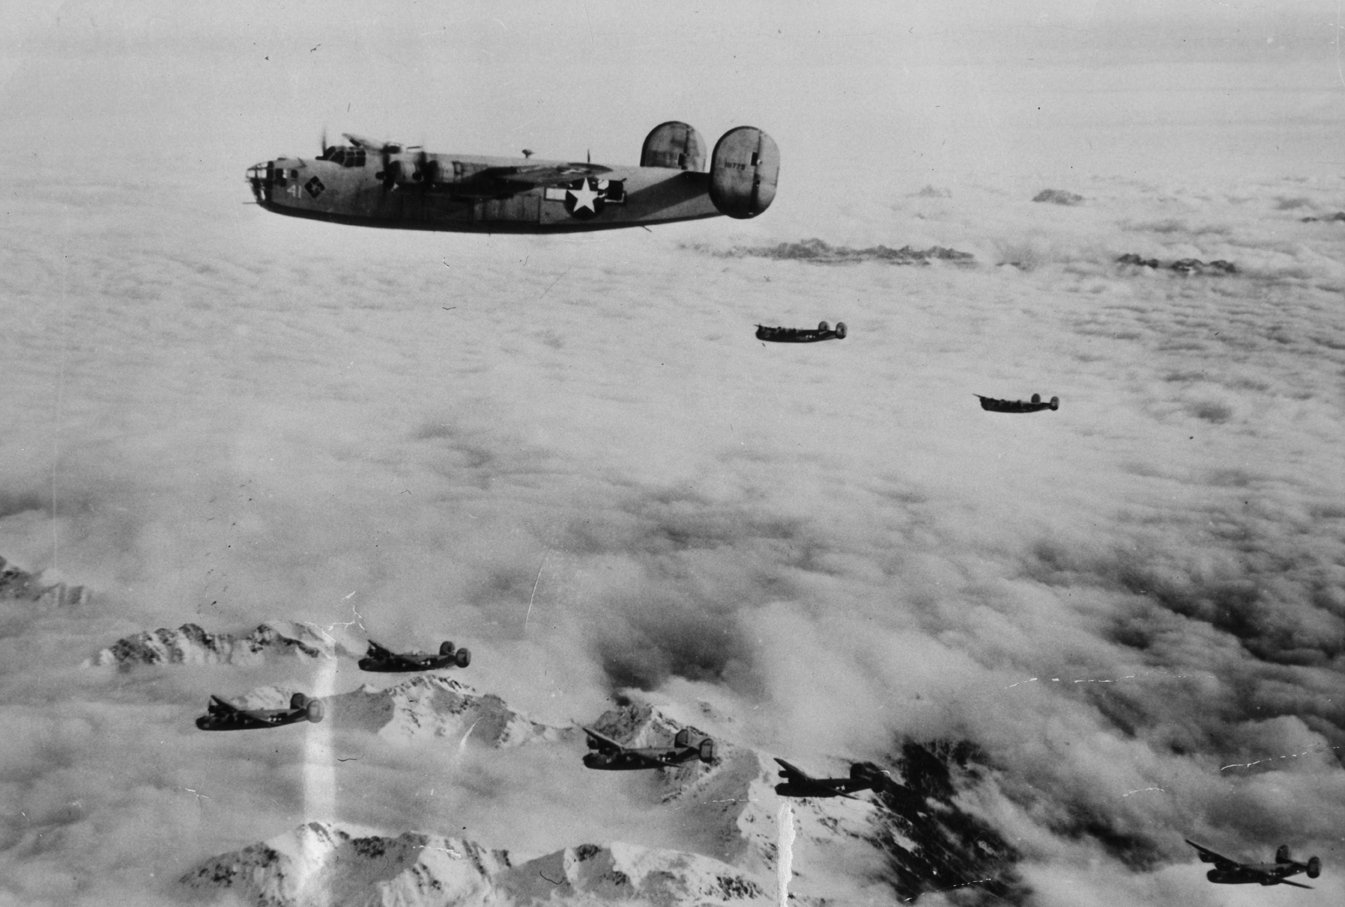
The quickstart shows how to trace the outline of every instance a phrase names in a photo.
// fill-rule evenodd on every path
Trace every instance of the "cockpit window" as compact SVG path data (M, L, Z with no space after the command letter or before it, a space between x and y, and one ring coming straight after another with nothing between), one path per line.
M329 161L345 167L364 167L366 162L366 154L365 149L359 147L331 146L326 148L317 160Z

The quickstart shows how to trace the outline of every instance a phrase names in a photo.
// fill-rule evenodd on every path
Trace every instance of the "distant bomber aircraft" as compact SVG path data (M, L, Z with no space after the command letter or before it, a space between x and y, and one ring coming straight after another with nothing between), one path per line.
M583 764L589 769L614 770L634 770L673 767L697 759L704 763L712 763L716 754L716 744L709 736L701 736L696 743L692 743L692 731L686 727L678 731L671 747L628 748L590 728L583 728L588 736L587 743L591 751L583 756Z
M607 166L589 163L532 160L527 150L524 159L429 153L422 148L344 134L350 145L324 146L322 154L312 159L282 157L255 165L246 172L255 198L262 207L275 213L353 225L463 232L552 233L644 226L725 215L739 219L756 217L770 206L776 191L780 156L775 142L758 128L743 126L728 131L715 146L705 173L705 144L694 128L673 120L657 126L644 141L640 166Z
M1313 856L1305 863L1298 862L1290 858L1287 845L1281 845L1277 850L1274 863L1245 864L1229 859L1186 838L1187 843L1197 850L1201 862L1214 863L1216 867L1207 873L1207 879L1213 883L1233 884L1254 883L1266 886L1281 884L1308 889L1313 887L1301 883L1290 881L1286 878L1303 872L1310 878L1317 878L1321 871L1321 862L1318 856Z
M871 762L852 763L848 778L814 778L795 766L780 758L774 759L784 769L778 774L785 782L776 785L775 790L780 796L799 797L844 797L848 799L860 799L849 795L853 792L872 789L876 792L881 792L892 784L890 773Z
M773 327L758 324L755 335L758 340L785 343L802 343L815 342L832 339L844 339L848 331L844 322L838 322L833 331L826 321L821 321L816 330L801 328Z
M301 691L292 695L289 709L246 709L240 708L216 696L211 697L207 714L196 719L196 726L202 730L228 730L273 728L303 721L318 722L322 720L324 712L322 702L316 699L308 699Z
M1059 397L1052 397L1049 402L1042 401L1040 394L1033 393L1030 401L1025 402L1020 400L1014 401L992 398L976 394L983 410L1007 413L1030 413L1049 409L1055 412L1059 407Z
M419 652L395 653L370 639L366 656L357 663L361 670L372 672L404 672L434 670L452 667L465 668L471 663L471 652L465 648L455 648L451 641L442 642L437 655Z

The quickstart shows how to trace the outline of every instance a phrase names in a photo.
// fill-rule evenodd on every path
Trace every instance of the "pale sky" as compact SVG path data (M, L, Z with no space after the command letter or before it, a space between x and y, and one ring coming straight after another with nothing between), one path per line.
M782 148L786 176L811 200L843 181L1047 180L1094 172L1143 178L1158 170L1232 174L1329 172L1345 162L1333 138L1345 113L1336 3L1168 3L738 4L723 8L634 8L618 3L390 5L241 3L187 17L174 3L88 3L26 7L6 38L8 80L0 94L10 146L42 151L43 159L81 158L92 147L148 154L205 180L282 153L311 153L322 129L389 136L447 151L509 154L525 146L562 159L592 151L596 160L633 161L645 131L667 118L685 119L713 139L744 121L773 133Z

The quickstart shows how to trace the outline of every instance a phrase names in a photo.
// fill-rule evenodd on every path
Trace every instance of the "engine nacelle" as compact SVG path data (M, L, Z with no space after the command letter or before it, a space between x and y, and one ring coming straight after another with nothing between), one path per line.
M776 190L779 168L779 150L773 139L759 129L743 126L731 130L723 135L715 146L711 160L709 194L712 202L721 213L739 219L752 218L765 211L773 200Z
M647 136L642 147L640 166L672 168L700 172L705 167L705 145L699 133L688 124L678 121L668 121L654 128Z
M385 178L402 188L412 188L439 183L439 162L422 153L403 155L388 162Z

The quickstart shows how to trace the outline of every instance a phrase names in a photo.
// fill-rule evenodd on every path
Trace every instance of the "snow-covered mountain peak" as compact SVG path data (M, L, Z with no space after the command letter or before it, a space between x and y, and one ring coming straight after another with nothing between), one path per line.
M76 606L86 604L92 599L92 593L84 587L67 584L51 571L34 574L0 557L0 600L26 601L49 607Z
M187 623L176 629L162 628L129 636L98 652L86 664L90 666L117 666L127 669L140 665L175 664L258 664L275 657L298 657L304 659L327 659L339 657L357 657L357 650L311 622L267 621L245 635L211 634L195 623Z
M269 841L207 859L181 878L181 884L194 891L230 891L246 902L261 907L360 907L371 904L397 904L403 907L440 907L445 904L493 907L570 903L661 906L774 904L772 886L733 867L707 856L619 843L569 847L513 867L506 851L489 850L468 839L409 832L391 838L353 827L323 822L309 822Z
M425 735L464 738L496 748L509 747L535 742L558 742L576 739L579 732L574 727L548 725L534 721L512 708L499 696L480 693L468 685L439 673L418 674L382 690L366 684L355 690L326 699L332 720L345 725L363 727L386 738L407 740Z
M408 905L483 904L491 890L490 877L509 867L507 853L491 851L465 839L409 832L390 838L356 827L313 821L268 841L209 859L181 878L182 885L194 890L230 890L258 907L333 907L337 905L398 904Z
M548 725L533 721L493 694L483 694L456 679L436 673L424 673L380 689L369 682L352 691L320 697L324 708L323 724L337 729L361 729L395 742L427 737L449 737L497 748L506 748L537 742L557 743L577 739L580 732L574 727ZM294 692L310 695L315 691L288 685L260 687L239 695L220 695L231 703L244 709L273 709L287 707Z

